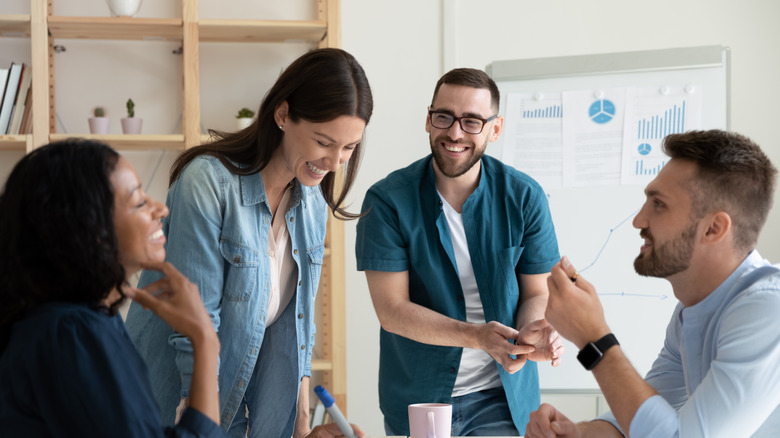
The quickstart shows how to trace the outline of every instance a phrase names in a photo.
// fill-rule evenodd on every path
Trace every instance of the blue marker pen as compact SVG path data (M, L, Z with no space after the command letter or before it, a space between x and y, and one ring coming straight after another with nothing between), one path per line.
M317 385L314 390L317 395L322 402L325 408L339 428L343 435L349 438L356 438L353 430L351 426L347 421L335 403L333 398L323 386Z

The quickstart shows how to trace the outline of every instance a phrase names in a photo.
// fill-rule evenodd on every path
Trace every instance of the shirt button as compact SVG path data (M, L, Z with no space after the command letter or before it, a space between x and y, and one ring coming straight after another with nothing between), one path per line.
M272 258L274 256L274 252L273 250L269 250L269 254Z
M294 217L290 217L290 222L294 222Z
M244 384L243 380L239 382L238 387L238 388L242 388L243 386L243 382Z
M302 314L304 313L299 313L298 316L299 319L302 319L304 315Z
M301 345L301 350L305 350L305 345Z
M302 285L302 281L299 281L298 285L301 286Z
M298 254L298 253L297 249L296 249L292 252L296 255Z
M234 258L234 262L236 263L240 263L241 257L238 255L237 254Z
M453 367L450 367L450 372L452 373L456 373L457 370Z

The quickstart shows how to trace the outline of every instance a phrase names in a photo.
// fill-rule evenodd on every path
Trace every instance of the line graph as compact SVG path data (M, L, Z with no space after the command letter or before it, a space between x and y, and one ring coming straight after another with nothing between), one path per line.
M593 261L584 268L579 270L579 272L584 272L586 271L596 264L610 240L614 232L619 228L625 224L628 220L633 218L641 209L637 209L628 216L622 220L615 226L610 229L606 239L604 243L599 250L595 257Z
M592 262L583 268L578 270L580 273L584 273L594 266L600 259L604 251L607 247L614 233L639 212L641 208L636 210L624 218L616 225L611 228L604 242L598 251ZM615 297L638 298L644 298L655 299L663 301L670 297L666 294L637 293L621 291L619 292L598 292L597 294L601 297Z

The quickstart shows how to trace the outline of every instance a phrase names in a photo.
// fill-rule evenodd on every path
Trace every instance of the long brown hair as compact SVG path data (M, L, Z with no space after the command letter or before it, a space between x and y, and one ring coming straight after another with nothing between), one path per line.
M189 149L181 154L171 168L170 185L176 180L188 163L198 156L205 154L215 156L233 173L243 175L257 174L268 164L274 152L280 145L283 132L275 125L274 112L278 105L286 101L289 107L288 115L292 121L304 120L315 123L327 122L346 115L359 117L368 124L373 110L373 102L371 90L363 69L352 55L342 49L326 48L311 51L301 56L286 68L264 98L260 106L256 120L248 127L237 132L208 131L216 141ZM324 177L320 185L324 198L337 219L355 219L361 215L347 212L342 205L354 182L359 166L364 142L362 140L356 147L344 170L343 185L340 191L336 182L337 174L331 172Z

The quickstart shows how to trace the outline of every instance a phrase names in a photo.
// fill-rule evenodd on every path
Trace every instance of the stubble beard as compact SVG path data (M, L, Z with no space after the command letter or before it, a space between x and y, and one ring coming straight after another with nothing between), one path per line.
M481 160L489 140L486 138L482 147L478 149L474 143L469 141L454 141L445 135L441 135L434 140L430 135L430 147L436 164L439 170L447 177L452 178L456 178L468 172L475 164ZM470 157L466 162L460 165L451 162L450 158L445 157L439 145L443 142L466 145L469 149Z
M665 278L683 271L689 267L693 253L697 224L695 222L681 233L679 237L666 242L656 248L654 239L644 228L640 233L641 236L649 238L653 244L650 251L647 255L640 254L634 261L634 266L636 273L643 276Z

